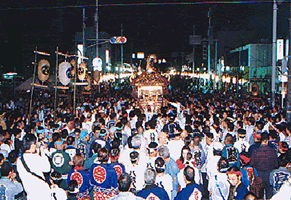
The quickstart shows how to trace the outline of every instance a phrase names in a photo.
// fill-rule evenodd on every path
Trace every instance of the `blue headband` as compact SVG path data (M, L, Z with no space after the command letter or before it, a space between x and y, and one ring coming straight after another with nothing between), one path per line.
M57 141L56 140L55 145L62 145L63 143L63 141Z

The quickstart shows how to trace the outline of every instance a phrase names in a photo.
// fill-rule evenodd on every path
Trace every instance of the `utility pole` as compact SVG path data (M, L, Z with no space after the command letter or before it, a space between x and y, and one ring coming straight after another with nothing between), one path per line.
M121 44L121 72L123 72L123 61L124 63L123 58L123 44ZM123 24L121 24L121 36L123 36ZM119 73L120 73L120 72L119 71Z
M98 35L99 31L98 28L99 24L98 13L98 0L96 0L96 11L95 16L96 30L96 55L97 59L99 55L98 43L99 37L99 33Z
M275 94L276 86L275 88L276 78L276 51L277 29L277 5L276 0L274 0L273 7L273 30L272 47L272 79L271 83L272 101L272 107L276 106L275 105L276 97L275 99Z
M288 76L287 93L287 104L286 109L287 113L286 118L287 122L291 123L291 79L290 75L291 63L291 58L288 58L288 62L287 66L288 70ZM291 54L291 2L290 4L290 11L289 15L290 13L289 24L289 53L286 55L290 56Z
M130 65L132 69L133 59L132 57L133 53L133 43L131 41L131 52L130 50L131 54L131 57L130 62L131 60Z
M208 15L209 20L208 35L207 33L208 37L208 53L207 51L208 55L208 59L207 57L208 63L208 71L209 79L208 86L210 86L210 80L211 80L210 76L211 78L210 73L210 61L211 57L210 52L211 54L210 42L212 38L211 33L211 8L209 8Z
M86 18L85 13L85 8L83 8L83 21L82 19L83 24L82 28L83 36L82 38L83 42L82 40L83 46L83 55L81 55L82 57L81 61L82 60L83 62L83 57L85 56L86 46L85 47L86 43L85 40L86 42L85 31L85 22Z
M194 75L195 63L195 45L193 45L193 61L192 68L192 72ZM193 25L193 35L195 35L195 25ZM193 77L194 77L194 76L193 75Z
M218 42L216 38L215 43L215 59L214 57L215 67L214 65L215 69L215 75L217 75L217 44ZM215 87L216 85L215 79L214 78Z

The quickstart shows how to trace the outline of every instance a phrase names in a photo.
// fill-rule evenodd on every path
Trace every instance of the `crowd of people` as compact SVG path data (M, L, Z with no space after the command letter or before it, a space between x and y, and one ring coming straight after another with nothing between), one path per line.
M75 114L70 97L60 98L57 103L57 109L54 111L54 96L48 91L36 90L33 100L32 114L29 116L29 93L24 92L2 103L0 121L0 197L4 199L27 199L32 200L95 199L172 199L210 199L214 200L253 199L290 199L291 177L291 124L286 122L286 112L277 104L273 108L267 97L243 99L235 93L214 90L207 93L196 92L183 85L182 89L177 86L172 87L166 98L164 106L157 110L149 106L143 109L138 104L137 100L131 97L130 90L123 89L131 87L124 82L123 88L108 85L90 96L78 99ZM183 81L191 84L191 80Z

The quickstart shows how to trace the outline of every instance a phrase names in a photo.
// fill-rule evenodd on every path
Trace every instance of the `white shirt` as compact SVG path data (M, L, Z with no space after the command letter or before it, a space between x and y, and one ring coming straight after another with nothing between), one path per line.
M173 182L171 176L169 174L165 174L161 176L157 175L156 178L156 184L160 187L164 188L166 191L169 197L171 197L171 192L173 189Z
M184 144L184 143L181 139L179 140L172 140L168 142L168 146L170 153L170 155L175 161L179 159L181 155L181 149L183 148Z
M291 185L289 181L288 181L284 183L281 187L278 193L277 193L270 199L273 200L291 200L291 192L290 194Z
M158 134L156 130L154 129L148 129L150 130L146 130L144 133L144 137L147 142L146 143L148 144L153 141L154 142L158 143L157 137L158 139Z
M247 153L250 146L250 144L246 141L243 139L244 140L239 139L238 141L234 143L234 147L238 149L239 153L241 153L244 149Z
M184 178L184 170L186 168L184 168L182 169L181 169L177 176L178 177L178 181L181 187L181 189L185 188L186 186L186 184ZM202 184L202 178L200 170L199 170L196 168L191 164L189 165L194 169L195 173L195 178L194 176L195 182L195 183L199 185L200 184Z
M20 159L18 159L17 162L17 170L22 181L23 185L24 188L27 194L27 198L30 200L40 200L38 199L47 200L51 200L51 193L49 185L45 182L37 177L28 172L27 171L24 167ZM24 154L24 159L29 169L36 174L44 178L43 172L49 172L50 170L50 164L47 157L43 155L41 156L38 154Z
M218 174L218 168L217 170L218 166L217 165L220 158L220 156L213 156L212 158L208 159L206 164L205 165L206 170L208 177L212 177Z
M142 190L144 183L145 185L144 178L144 173L146 169L146 167L144 165L140 164L134 165L130 163L130 164L125 167L126 172L131 175L133 182L134 185L137 191Z
M65 190L61 188L60 188L56 185L51 185L51 199L54 200L55 200L54 196L55 196L57 200L67 200L67 195Z
M215 176L211 177L209 181L208 189L210 193L210 200L219 200L228 199L229 193L230 184L229 184L227 179L227 175L223 173L219 173L217 174L217 178L216 180ZM224 198L220 195L222 194L224 196ZM221 190L219 192L219 189ZM218 187L219 185L219 188Z
M254 142L253 137L254 130L254 126L250 125L252 126L248 126L246 129L246 135L245 139L251 146Z

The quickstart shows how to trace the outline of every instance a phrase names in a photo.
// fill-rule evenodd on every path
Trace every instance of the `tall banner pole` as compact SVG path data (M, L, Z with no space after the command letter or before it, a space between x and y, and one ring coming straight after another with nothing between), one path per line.
M276 55L277 31L277 5L276 0L274 0L273 7L273 24L272 41L272 75L271 84L272 100L271 98L272 107L274 107L275 106L276 98L275 94L276 90Z
M288 60L287 63L288 74L287 91L286 100L287 104L286 105L286 120L289 124L291 121L291 78L290 74L291 64L291 58L289 58L289 55L291 55L291 3L290 5L289 12L290 17L289 20L289 44L288 42L289 47L288 49L289 51L287 55Z
M57 77L58 61L58 53L59 49L57 46L56 55L56 60L55 75L55 89L54 104L54 115L53 117L55 123L56 116L57 98Z
M34 92L35 78L36 70L37 54L37 46L36 45L35 50L34 54L35 52L34 67L33 73L32 84L31 95L30 99L30 103L29 116L29 122L30 124L32 109L32 101Z
M73 112L75 116L77 115L76 110L76 84L77 80L78 70L79 63L77 62L75 71L74 84L74 89L73 104Z

